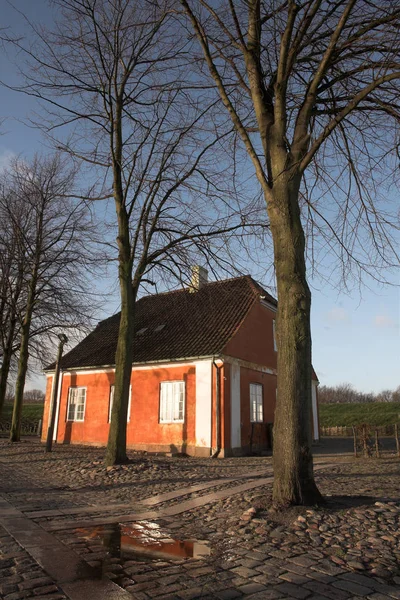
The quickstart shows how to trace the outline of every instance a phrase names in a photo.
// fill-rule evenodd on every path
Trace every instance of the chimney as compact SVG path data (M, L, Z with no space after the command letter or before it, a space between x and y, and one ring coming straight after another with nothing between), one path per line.
M192 271L191 280L190 291L195 292L201 289L208 281L208 272L205 268L198 265L194 265L191 270Z

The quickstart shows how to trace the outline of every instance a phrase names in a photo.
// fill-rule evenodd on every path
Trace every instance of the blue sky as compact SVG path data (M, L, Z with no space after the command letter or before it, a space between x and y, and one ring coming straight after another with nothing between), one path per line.
M321 384L332 385L348 382L361 391L379 391L383 389L393 389L400 386L400 278L398 274L388 276L394 285L381 286L370 280L367 285L348 294L317 280L310 282L313 291L312 308L313 362ZM0 139L0 167L5 165L11 156L21 154L29 158L34 152L43 150L43 140L39 132L28 125L27 120L38 108L35 99L2 88L1 116L6 118ZM52 16L46 0L14 0L13 4L21 13L14 11L6 0L0 0L0 11L3 17L3 24L23 34L26 27L21 12L37 22L50 24ZM14 68L5 55L0 62L0 79L14 84L19 80ZM29 387L44 386L44 377L36 377L30 380ZM116 300L110 297L110 313L115 312ZM249 262L248 273L254 273L259 270Z

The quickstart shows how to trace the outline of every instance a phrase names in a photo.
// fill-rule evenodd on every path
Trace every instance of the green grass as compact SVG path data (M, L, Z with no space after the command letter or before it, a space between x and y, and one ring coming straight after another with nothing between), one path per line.
M43 414L43 404L27 404L23 405L22 414L22 418L28 420L38 420L42 418ZM2 411L1 417L0 417L2 421L6 421L11 420L13 408L12 404L5 404Z
M320 425L323 427L350 426L364 424L380 426L393 424L400 421L400 403L345 403L341 404L319 404Z

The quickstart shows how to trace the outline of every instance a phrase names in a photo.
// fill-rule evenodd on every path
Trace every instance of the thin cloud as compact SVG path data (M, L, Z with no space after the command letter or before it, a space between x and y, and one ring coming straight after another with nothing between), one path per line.
M10 150L6 149L2 149L4 150L0 150L0 171L2 171L10 166L10 164L15 157L16 157L15 153Z
M334 307L327 313L327 317L329 321L334 322L341 322L348 321L349 317L349 313L344 309L340 307Z
M383 314L380 314L375 316L374 320L374 324L376 327L383 328L394 328L398 327L398 324L391 318L387 315Z

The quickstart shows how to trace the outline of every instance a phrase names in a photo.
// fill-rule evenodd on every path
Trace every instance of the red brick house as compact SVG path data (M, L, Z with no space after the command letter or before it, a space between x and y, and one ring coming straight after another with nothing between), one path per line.
M273 421L276 396L276 348L274 332L277 301L248 275L228 280L199 284L192 288L144 297L137 301L136 322L127 432L127 447L154 452L186 452L191 455L209 456L219 450L220 457L268 448L270 425ZM106 445L113 397L115 368L114 361L120 316L116 314L98 324L97 328L62 359L54 438L59 443ZM43 433L45 438L53 381L53 370L48 367ZM317 377L313 375L312 416L314 438L318 440Z

